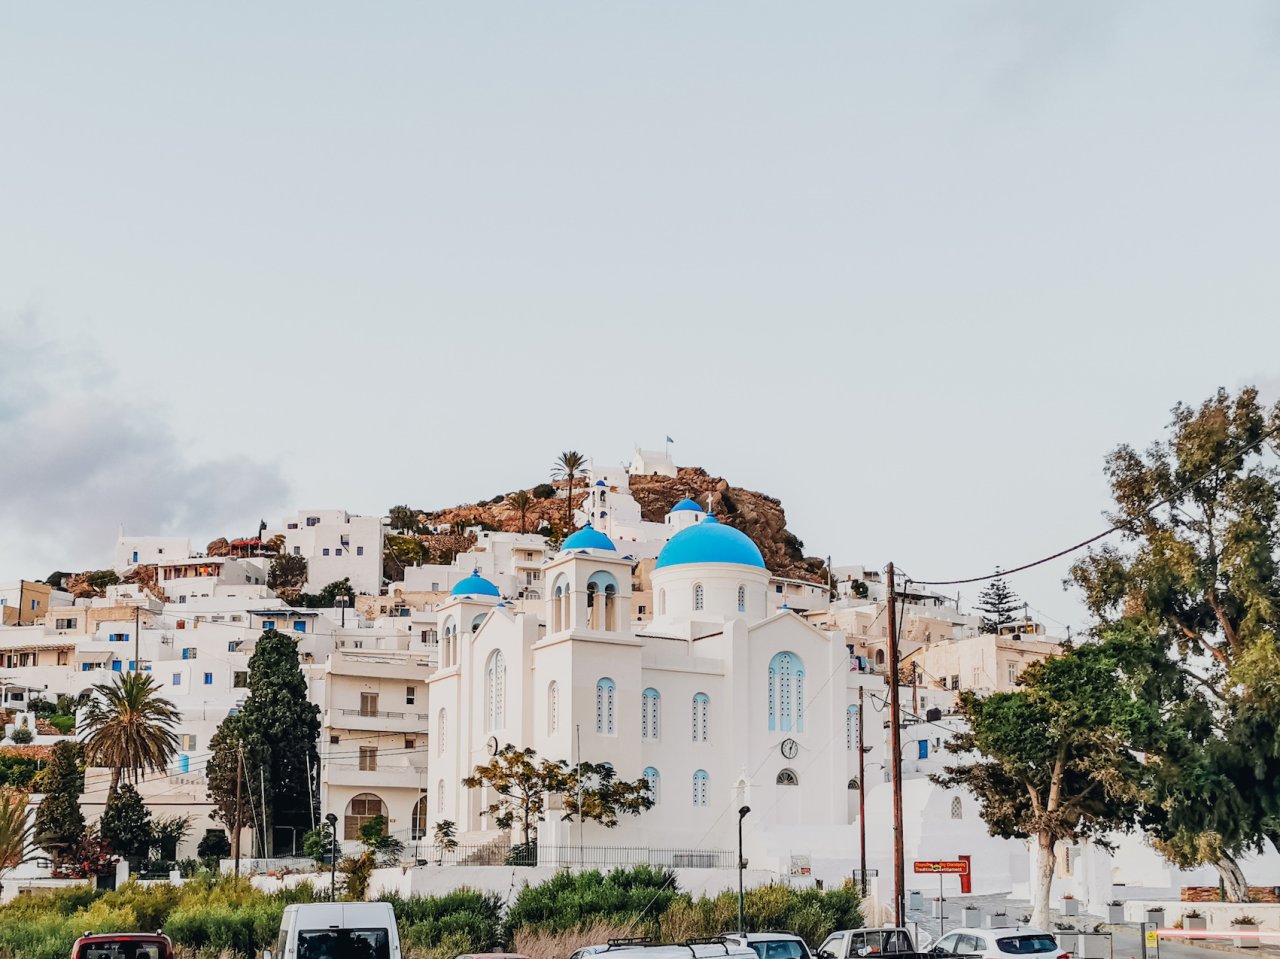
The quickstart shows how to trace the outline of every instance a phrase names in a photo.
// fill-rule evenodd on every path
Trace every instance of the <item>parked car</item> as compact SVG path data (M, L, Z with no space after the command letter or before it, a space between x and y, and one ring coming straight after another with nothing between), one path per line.
M986 959L1007 959L1032 957L1036 959L1070 959L1069 954L1061 948L1053 935L1046 931L1020 926L994 929L960 928L951 930L941 937L929 952L931 956L939 957L962 956L977 956Z
M727 942L751 948L759 959L811 959L811 953L805 941L795 934L782 932L763 932L761 933L726 933L722 936Z
M583 947L573 953L570 959L587 959L594 956L603 959L722 959L727 956L731 959L758 959L757 953L748 946L733 942L726 935L702 939L692 939L679 943L658 943L646 938L614 939L603 945L595 945Z
M856 959L860 957L890 954L917 953L917 949L910 931L904 927L877 927L837 931L830 935L819 948L817 953L818 959Z
M71 959L173 959L173 947L170 938L159 933L127 933L93 934L87 933L75 941L71 953Z
M470 954L462 954L456 957L456 959L529 959L529 957L517 953L491 952L490 953Z
M275 959L400 959L401 953L396 920L390 903L371 902L294 904L286 906L282 917ZM264 950L263 959L273 959L271 950Z

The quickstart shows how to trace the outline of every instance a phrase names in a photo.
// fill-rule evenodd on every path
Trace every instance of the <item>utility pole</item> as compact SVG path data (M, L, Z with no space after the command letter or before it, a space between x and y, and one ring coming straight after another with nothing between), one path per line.
M135 606L134 652L135 653L134 666L134 672L141 672L140 659L140 606Z
M867 892L866 822L865 792L864 727L864 686L858 686L858 769L860 844L861 870L861 895L865 899Z
M904 898L905 879L902 792L901 724L899 685L899 639L897 626L894 564L890 562L887 568L888 600L888 637L889 641L892 769L893 807L894 825L893 829L894 851L894 905L895 925L902 927L905 919Z
M235 876L239 878L240 872L242 815L241 804L241 793L243 762L242 752L238 747L237 752L236 787L236 799L234 819L234 827L232 839L234 848Z

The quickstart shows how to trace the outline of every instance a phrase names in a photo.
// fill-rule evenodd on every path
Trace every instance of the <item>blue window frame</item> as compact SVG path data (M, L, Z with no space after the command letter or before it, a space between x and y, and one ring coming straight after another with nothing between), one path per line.
M264 631L272 630L276 629L275 621L268 621L264 620L262 626Z
M181 673L172 673L171 685L176 686L181 686Z
M357 556L364 556L364 546L356 546L356 552Z
M111 666L112 670L118 672L123 672L123 663L119 660L113 660Z
M777 653L770 661L768 675L769 686L768 695L768 723L770 731L795 732L804 732L804 670L802 662L796 654L788 651Z
M302 620L293 621L293 631L305 633L306 631L306 622Z
M179 773L189 773L190 769L190 757L184 754L179 757Z
M135 564L139 562L139 554L137 551L133 551L132 554L131 562Z
M204 685L213 685L213 673L209 672L205 672L203 675L203 681Z
M708 787L709 779L708 774L705 770L699 769L694 773L693 780L693 805L696 807L706 807L708 804Z
M918 740L918 759L927 759L929 755L929 746L927 740Z

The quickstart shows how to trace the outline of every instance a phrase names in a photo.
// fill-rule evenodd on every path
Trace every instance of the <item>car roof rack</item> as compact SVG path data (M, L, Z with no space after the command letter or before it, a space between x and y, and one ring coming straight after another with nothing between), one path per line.
M607 948L609 949L641 945L651 945L656 942L651 936L639 936L637 937L626 937L612 938L607 940Z
M690 950L691 955L696 956L696 952L693 947L699 945L719 945L724 949L725 955L729 955L729 946L726 938L722 935L717 936L701 937L694 937L685 940L678 944L685 947Z

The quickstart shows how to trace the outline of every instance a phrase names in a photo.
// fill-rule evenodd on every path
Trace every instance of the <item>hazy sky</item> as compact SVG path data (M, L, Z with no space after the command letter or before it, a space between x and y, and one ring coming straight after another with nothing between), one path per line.
M573 447L613 464L671 434L677 459L779 497L809 552L876 566L892 558L917 578L953 578L1025 561L1097 531L1108 500L1102 458L1120 440L1143 445L1159 435L1176 400L1198 402L1219 385L1279 382L1280 13L1273 4L940 2L318 3L5 4L0 23L0 579L107 564L118 523L135 533L188 531L199 545L304 506L380 512L396 502L441 506L540 482L558 451ZM1061 562L1016 579L1015 588L1056 620L1083 622Z

